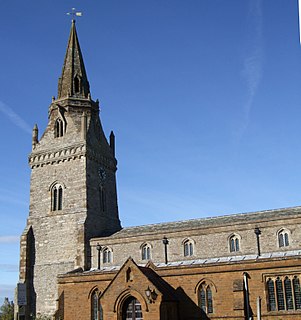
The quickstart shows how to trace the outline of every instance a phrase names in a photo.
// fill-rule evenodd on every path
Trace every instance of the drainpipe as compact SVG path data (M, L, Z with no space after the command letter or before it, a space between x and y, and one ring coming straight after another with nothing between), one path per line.
M251 320L252 318L251 314L250 316L250 311L249 296L248 279L248 275L245 271L243 275L244 277L244 281L245 297L245 301L246 305L245 303L246 309L246 318L247 320Z
M261 297L257 297L257 320L261 320Z
M163 239L162 240L162 241L164 245L165 260L165 264L169 263L168 262L167 247L167 246L169 243L168 239L167 239L165 235Z
M259 257L261 255L260 244L260 240L259 235L260 237L261 232L259 228L260 227L256 227L254 230L255 236L256 234L257 244L257 253Z

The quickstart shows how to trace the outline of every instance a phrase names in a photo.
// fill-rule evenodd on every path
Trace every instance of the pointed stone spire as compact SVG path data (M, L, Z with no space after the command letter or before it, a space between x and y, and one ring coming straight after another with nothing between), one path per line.
M58 83L58 99L67 97L84 98L88 98L90 91L89 84L86 73L82 55L77 35L75 24L75 20L72 21L71 29L66 53L61 77Z

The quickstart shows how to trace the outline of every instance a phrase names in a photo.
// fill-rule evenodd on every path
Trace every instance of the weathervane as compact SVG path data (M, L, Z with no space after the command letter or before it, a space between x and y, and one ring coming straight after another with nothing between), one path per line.
M71 12L67 12L66 14L72 16L72 20L75 20L75 17L78 16L82 16L82 12L76 11L76 8L72 8Z

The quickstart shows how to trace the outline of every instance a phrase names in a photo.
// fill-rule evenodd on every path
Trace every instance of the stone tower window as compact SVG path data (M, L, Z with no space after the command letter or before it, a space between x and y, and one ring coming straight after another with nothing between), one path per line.
M103 320L103 312L102 307L100 303L98 290L96 290L92 293L91 298L91 320Z
M230 236L229 241L229 246L230 252L236 252L240 251L240 238L239 236L234 234L235 235Z
M103 251L103 263L111 263L112 261L112 250L109 248L105 248Z
M54 130L55 138L62 137L64 133L64 125L63 121L59 118L55 121L55 126Z
M194 247L193 242L189 239L185 240L184 240L183 244L184 254L185 257L192 256L194 253Z
M51 210L54 211L62 210L63 206L63 188L60 184L56 184L52 187L51 192Z
M99 189L99 194L100 208L101 212L105 212L106 210L106 197L105 188L102 186L100 186Z
M143 246L142 244L141 251L141 256L142 260L150 260L151 258L151 246L148 244L144 244Z
M278 232L278 243L279 247L285 247L289 246L289 234L288 230L282 229Z
M201 283L198 289L198 304L201 309L207 314L213 313L213 295L212 293L213 289L211 285L204 281L204 282Z

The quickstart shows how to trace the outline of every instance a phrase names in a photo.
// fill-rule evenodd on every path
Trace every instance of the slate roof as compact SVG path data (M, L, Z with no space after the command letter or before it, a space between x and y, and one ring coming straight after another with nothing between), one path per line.
M252 254L248 255L234 256L222 257L203 259L185 260L169 262L167 264L163 263L154 263L155 266L159 268L164 267L168 267L191 266L197 266L214 264L225 263L239 263L244 261L248 261L255 260L260 262L262 260L277 259L294 258L298 257L301 258L301 250L290 250L292 251L287 251L264 253L259 256ZM102 268L99 270L94 268L82 273L101 272L107 272L118 271L122 266L107 266ZM144 265L137 265L144 270Z
M295 207L276 209L245 213L241 213L221 216L179 221L138 226L130 227L126 227L110 236L109 238L120 238L131 237L148 234L155 234L167 232L175 232L183 230L190 230L204 228L223 226L244 223L244 224L268 221L289 218L301 214L301 207Z

